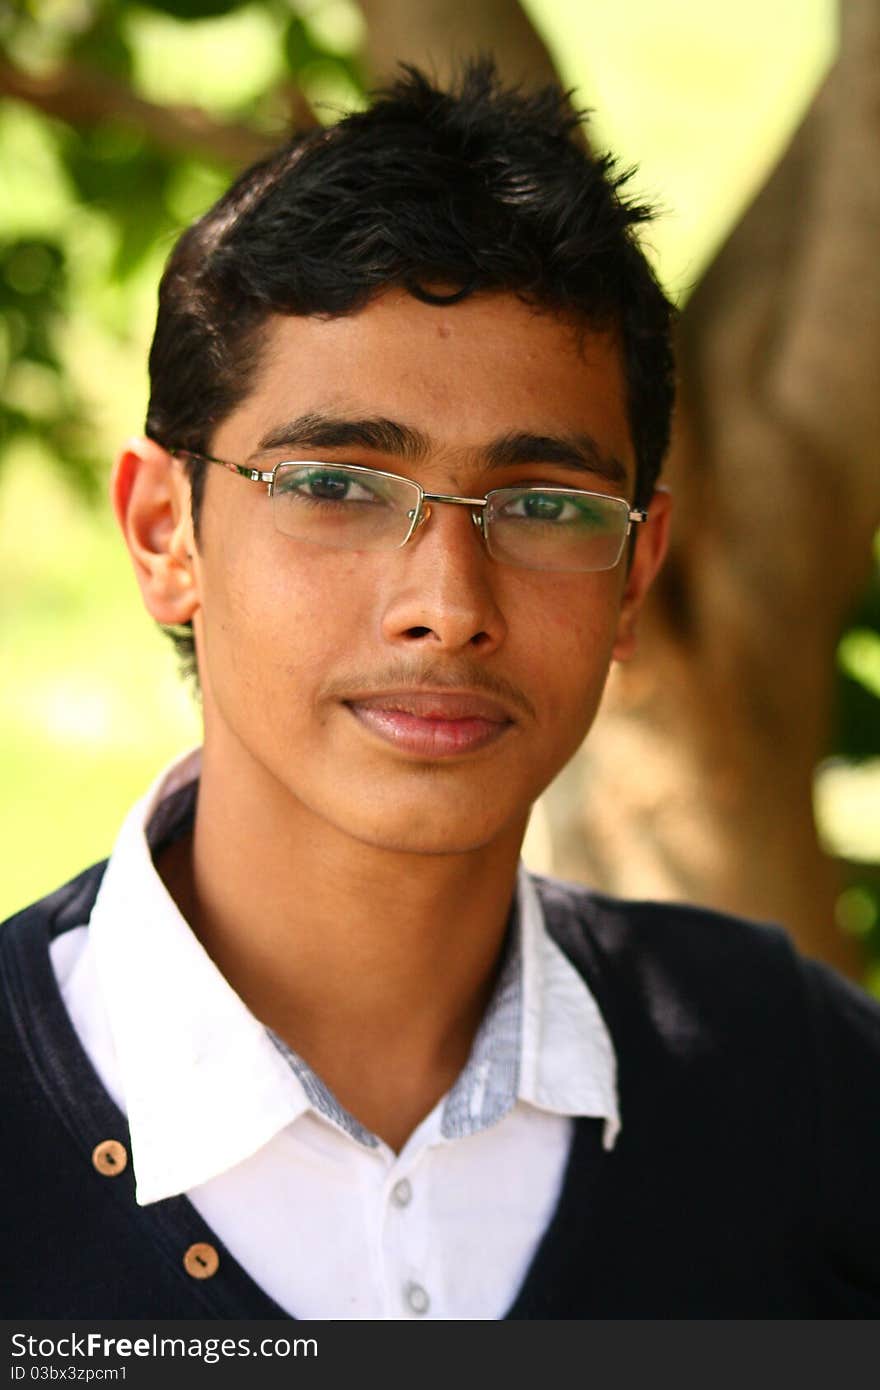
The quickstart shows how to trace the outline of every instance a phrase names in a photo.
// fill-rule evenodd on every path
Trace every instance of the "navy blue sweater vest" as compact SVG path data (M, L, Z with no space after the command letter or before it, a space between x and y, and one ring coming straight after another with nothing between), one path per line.
M557 1209L507 1316L514 1319L666 1318L852 1318L880 1316L880 1008L866 994L794 952L782 932L691 908L617 901L550 880L538 880L549 931L593 990L617 1050L622 1131L612 1152L602 1151L600 1121L579 1120ZM127 1122L106 1093L77 1040L54 980L48 948L53 937L88 920L104 867L99 865L7 922L0 932L0 1074L2 1078L0 1316L36 1318L275 1318L287 1316L248 1276L183 1196L138 1208L130 1164L117 1178L102 1177L90 1160L95 1145L109 1138L129 1144ZM215 1245L221 1261L214 1277L196 1280L185 1271L182 1254L198 1240Z

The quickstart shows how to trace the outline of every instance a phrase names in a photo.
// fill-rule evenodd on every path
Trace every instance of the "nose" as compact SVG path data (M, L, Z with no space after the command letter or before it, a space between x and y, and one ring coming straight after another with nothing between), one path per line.
M479 529L473 524L471 511L463 506L431 502L429 519L419 527L409 543L394 553L382 619L383 637L394 645L410 647L418 643L433 652L470 650L488 654L502 645L508 629L496 595L498 571L488 555Z

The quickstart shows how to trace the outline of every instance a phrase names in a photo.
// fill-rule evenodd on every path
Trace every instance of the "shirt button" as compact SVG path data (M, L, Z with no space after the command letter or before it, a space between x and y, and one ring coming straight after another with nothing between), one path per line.
M126 1148L123 1144L116 1140L108 1139L97 1144L93 1150L92 1155L93 1165L98 1172L105 1176L115 1177L125 1169L128 1159Z
M391 1199L396 1207L403 1208L410 1204L412 1197L412 1187L408 1179L402 1178L393 1187L391 1193Z
M198 1242L190 1246L186 1251L183 1257L184 1266L188 1274L197 1279L204 1279L212 1277L216 1272L219 1266L219 1257L215 1248L208 1243Z
M405 1287L405 1297L410 1308L415 1314L424 1315L430 1307L430 1300L427 1291L419 1284L412 1282Z

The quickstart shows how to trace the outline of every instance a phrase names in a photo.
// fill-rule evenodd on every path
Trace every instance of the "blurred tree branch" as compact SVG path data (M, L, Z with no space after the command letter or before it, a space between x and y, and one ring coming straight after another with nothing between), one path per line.
M0 97L13 98L79 128L111 121L121 122L142 131L153 143L173 153L192 155L240 167L265 157L278 144L278 138L263 133L248 124L218 121L199 108L182 105L166 105L145 100L119 80L103 72L93 71L74 64L64 64L48 75L29 73L0 58ZM291 89L287 95L298 125L316 125L315 116L302 93Z

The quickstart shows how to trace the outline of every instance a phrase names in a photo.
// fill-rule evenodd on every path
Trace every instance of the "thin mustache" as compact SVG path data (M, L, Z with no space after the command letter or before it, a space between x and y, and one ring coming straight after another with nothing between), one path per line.
M536 709L524 692L503 677L485 670L445 665L422 666L417 668L401 664L368 673L356 673L331 685L326 692L328 697L341 701L350 700L369 692L380 693L386 691L467 690L493 697L512 706L529 717L536 718Z

